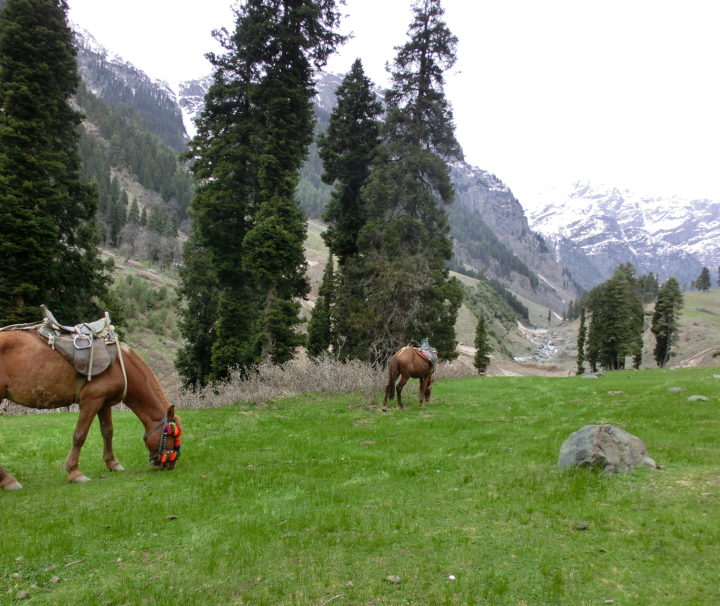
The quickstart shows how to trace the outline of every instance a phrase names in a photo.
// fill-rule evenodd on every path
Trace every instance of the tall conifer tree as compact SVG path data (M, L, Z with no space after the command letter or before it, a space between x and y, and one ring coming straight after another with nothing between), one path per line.
M577 356L576 361L577 367L576 374L580 375L584 374L585 350L586 333L587 329L586 328L585 309L581 307L579 326L577 340Z
M313 133L312 99L314 70L320 68L342 38L332 31L339 19L334 0L249 0L237 9L236 27L232 35L218 35L226 53L209 57L215 68L213 84L206 97L205 109L198 122L198 134L192 142L190 155L194 158L193 172L200 182L191 207L198 235L198 244L207 249L219 286L213 348L210 378L223 378L231 367L249 368L261 357L280 364L290 359L301 339L294 329L300 321L298 300L308 293L303 246L306 228L302 213L294 197L299 171Z
M71 99L79 83L72 33L67 23L67 2L63 0L8 0L0 14L0 269L0 324L37 320L39 304L45 303L68 322L90 318L107 305L110 265L102 262L99 253L99 234L95 224L97 193L94 187L81 182L79 149L81 114L72 107Z
M709 269L707 267L703 267L698 277L695 282L695 286L698 290L706 292L710 289L711 285L711 281Z
M327 131L319 138L319 147L324 169L323 181L336 186L323 216L328 228L322 235L331 252L338 257L341 269L346 266L350 258L358 252L357 238L368 217L360 196L361 189L366 183L379 146L381 104L377 98L371 82L365 75L361 62L358 58L336 91L337 103L331 115Z
M654 357L658 366L663 367L668 361L672 354L672 346L677 342L679 334L678 320L683 302L683 296L678 282L674 277L670 277L662 286L658 295L653 314L651 328L656 340L656 345L654 349Z
M491 351L488 338L486 323L484 316L480 311L478 317L478 321L476 327L474 344L476 349L474 360L474 365L480 375L485 375L490 362L489 352Z
M348 267L351 281L364 287L357 297L366 303L353 309L357 337L370 356L384 358L409 340L428 337L443 359L452 359L457 355L454 325L462 295L459 283L450 277L446 264L453 254L447 215L443 206L452 202L454 195L446 159L463 157L454 135L452 112L444 94L443 72L454 65L457 40L446 27L440 0L421 0L415 3L407 42L399 48L392 67L392 86L386 95L387 113L378 160L363 194L369 217L358 238L359 255Z

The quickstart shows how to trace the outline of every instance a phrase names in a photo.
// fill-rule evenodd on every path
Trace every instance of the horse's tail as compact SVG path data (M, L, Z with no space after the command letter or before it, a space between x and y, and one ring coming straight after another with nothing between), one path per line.
M388 366L388 375L389 379L386 388L386 397L391 400L395 399L394 398L395 388L395 383L398 377L399 372L399 368L398 361L396 356L391 356Z

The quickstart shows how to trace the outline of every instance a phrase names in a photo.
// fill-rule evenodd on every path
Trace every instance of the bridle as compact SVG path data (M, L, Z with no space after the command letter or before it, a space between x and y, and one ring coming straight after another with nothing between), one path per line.
M144 433L144 441L156 431L162 429L162 433L157 452L149 456L149 463L156 465L168 463L173 463L180 457L180 437L182 432L180 426L174 421L168 421L168 414L167 410L162 421ZM174 438L174 445L172 449L165 449L167 438Z

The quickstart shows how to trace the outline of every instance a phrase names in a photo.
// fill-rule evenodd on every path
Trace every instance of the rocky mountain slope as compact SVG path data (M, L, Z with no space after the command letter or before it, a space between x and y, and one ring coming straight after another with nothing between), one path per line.
M619 263L630 262L637 268L638 274L657 273L661 281L672 275L686 288L697 278L703 266L715 270L720 263L720 201L683 199L678 197L641 196L627 190L578 182L566 188L547 190L526 203L525 211L531 228L543 235L553 250L555 257L584 289L589 289L608 278Z

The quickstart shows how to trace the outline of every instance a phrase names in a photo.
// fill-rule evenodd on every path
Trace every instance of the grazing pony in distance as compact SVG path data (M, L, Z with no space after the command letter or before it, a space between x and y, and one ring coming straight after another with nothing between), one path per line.
M392 400L396 390L399 408L403 408L401 393L405 385L410 378L419 378L419 405L421 406L430 399L435 365L435 358L433 350L418 347L412 344L402 348L391 357L388 363L388 383L385 390L385 394L382 411L386 411L387 399ZM399 376L399 382L395 385Z
M106 369L88 380L55 346L51 347L46 339L30 325L16 325L0 329L0 400L6 398L20 405L38 409L53 409L79 403L78 419L72 438L72 445L64 466L69 482L85 482L90 479L78 469L79 455L93 420L97 415L103 440L103 460L110 471L120 471L124 469L113 453L111 407L122 401L134 412L144 426L144 440L150 454L150 461L157 469L172 469L179 454L181 428L180 420L169 403L156 377L142 359L130 348L116 340L116 356ZM23 486L0 466L0 487L5 490L17 490Z

